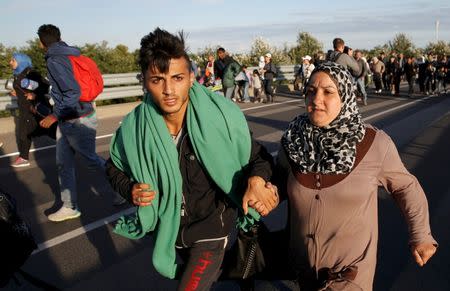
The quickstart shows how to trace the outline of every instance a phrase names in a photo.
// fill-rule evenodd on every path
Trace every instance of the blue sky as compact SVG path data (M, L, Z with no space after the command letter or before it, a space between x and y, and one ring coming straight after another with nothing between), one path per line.
M200 48L219 45L234 53L248 51L255 38L262 37L272 45L280 47L284 44L293 45L296 41L299 30L308 32L321 41L326 49L330 48L332 39L337 36L342 37L348 45L354 48L369 48L383 44L392 39L396 33L406 33L418 47L423 47L431 41L436 41L435 24L439 18L439 40L450 41L450 1L446 0L385 0L352 2L348 1L325 1L319 0L307 1L273 0L267 1L239 0L187 0L183 1L163 0L23 0L0 0L0 9L2 13L0 20L1 34L0 43L9 46L25 46L27 40L35 38L37 29L41 24L50 23L57 25L62 30L62 38L70 44L81 45L88 43L99 43L104 40L111 46L124 43L131 49L139 48L140 38L158 26L172 32L183 30L188 33L187 43L192 52L196 52Z

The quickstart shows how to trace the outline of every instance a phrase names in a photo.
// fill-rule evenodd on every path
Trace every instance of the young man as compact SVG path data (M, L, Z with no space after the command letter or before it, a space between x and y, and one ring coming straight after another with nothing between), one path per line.
M274 187L270 185L272 159L265 149L252 139L244 115L236 105L198 84L189 68L189 58L185 50L183 34L176 36L158 28L141 39L140 57L139 61L144 78L144 85L148 92L143 102L124 119L111 144L111 158L108 162L107 171L113 188L138 207L136 216L119 220L115 232L133 239L141 238L149 231L155 231L155 243L153 262L156 270L165 277L180 279L178 290L209 290L219 275L229 235L236 226L237 208L242 208L238 224L243 227L251 225L259 216L250 206L257 210L261 215L267 215L278 203L278 197ZM176 248L185 263L180 267L175 264Z
M98 168L104 172L105 166L105 161L95 153L95 142L97 122L96 112L92 103L79 101L81 93L80 87L75 79L71 62L68 56L80 56L80 52L77 48L68 46L65 42L61 41L61 36L59 28L50 24L46 24L39 27L38 34L41 46L46 52L45 56L49 80L52 86L51 95L55 103L53 113L42 120L39 125L48 129L53 123L58 122L56 137L56 161L63 205L58 211L49 215L48 220L58 222L79 217L81 213L78 209L75 170L75 152L86 158L88 169ZM126 202L119 196L114 198L114 204L120 204Z
M359 92L361 92L363 100L363 104L367 106L367 94L365 88L365 78L368 73L366 63L364 59L362 57L362 53L360 50L356 50L355 53L355 59L361 69L361 73L360 74L356 79L357 89L358 87Z
M351 72L352 76L356 78L360 75L361 71L361 69L355 59L351 56L345 53L344 54L345 43L343 39L339 38L335 38L333 41L333 45L334 51L333 51L327 56L327 60L333 62L337 63L342 65Z
M236 61L226 52L224 48L218 48L217 53L218 58L214 64L214 69L216 72L216 74L222 81L223 92L226 98L235 101L234 92L236 84L235 77L240 73L241 69L240 64Z

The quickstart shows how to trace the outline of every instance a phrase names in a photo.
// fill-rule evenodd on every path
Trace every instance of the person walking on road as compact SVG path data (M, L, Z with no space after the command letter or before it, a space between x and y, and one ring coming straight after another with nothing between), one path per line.
M267 215L278 203L278 196L270 183L272 158L268 152L251 137L245 117L238 106L197 83L189 69L189 57L186 52L183 34L175 35L157 28L141 40L139 62L147 91L143 102L126 117L112 139L107 171L112 186L138 208L135 216L121 218L115 227L115 232L128 238L140 239L153 230L155 235L155 246L153 252L153 263L156 270L165 277L179 279L178 290L209 290L220 274L221 266L230 234L236 226L236 218L239 212L238 225L242 228L250 227L262 215ZM176 252L183 258L183 264L176 266Z
M437 244L431 233L427 200L424 191L415 177L407 171L401 160L394 143L386 133L371 126L363 123L356 101L355 87L351 75L343 66L333 63L325 63L316 68L310 79L305 100L307 113L298 116L290 123L281 140L282 147L279 153L276 173L280 182L276 182L280 189L280 194L288 193L290 220L290 256L302 290L372 290L377 257L378 226L377 196L379 184L383 186L393 197L405 216L410 236L409 244L413 258L419 266L424 266L437 250Z
M371 66L371 70L373 74L373 79L375 87L375 93L379 93L378 94L382 92L383 81L383 77L385 74L385 66L383 62L376 57L373 57L372 60Z
M95 148L97 120L94 104L90 102L80 102L81 91L80 86L75 79L72 64L69 56L80 56L79 49L69 46L61 40L61 34L59 28L51 24L44 24L38 28L38 34L41 46L46 52L45 56L50 83L52 87L51 94L55 104L53 113L46 117L39 124L46 129L57 122L56 145L56 159L61 198L63 205L54 213L47 216L50 221L58 222L79 217L81 213L78 208L75 169L75 153L80 154L87 163L88 169L98 169L104 172L106 160L97 155ZM126 202L123 198L115 194L113 204L122 204Z
M335 38L333 41L333 45L334 51L331 51L327 56L327 61L334 62L340 64L350 71L352 75L356 78L357 77L361 74L361 69L359 65L354 58L347 53L344 53L345 45L345 43L343 39L339 38Z
M263 84L264 82L264 89L267 100L267 103L273 103L274 99L273 86L273 81L277 73L277 70L275 66L272 61L272 56L270 53L266 53L264 57L265 64L262 70L262 73L264 77Z
M361 69L361 73L360 74L356 79L357 89L358 87L359 92L361 92L364 106L365 105L367 105L367 94L365 88L365 79L368 73L366 63L362 58L362 53L360 50L356 50L355 53L355 58L358 64Z
M12 96L16 96L19 112L17 127L17 144L19 152L19 157L10 165L13 167L25 167L30 165L29 158L29 153L32 142L32 137L44 135L48 135L54 139L56 131L56 125L46 129L39 126L39 122L45 117L35 109L37 105L40 108L45 108L47 113L51 113L51 106L46 95L49 89L49 82L43 78L40 73L32 68L32 62L28 55L22 53L14 52L10 61L10 65L13 70L14 79L13 84L14 89L11 93Z
M216 75L222 80L223 92L226 98L230 100L234 98L234 94L236 83L235 79L237 75L241 72L241 68L240 64L236 61L226 52L224 48L219 48L217 51L218 60L214 64L214 68L216 71Z
M408 56L403 68L406 80L408 83L408 93L409 97L412 97L415 92L414 88L415 86L416 80L416 76L418 72L418 67L416 63L415 62L414 57L410 56Z

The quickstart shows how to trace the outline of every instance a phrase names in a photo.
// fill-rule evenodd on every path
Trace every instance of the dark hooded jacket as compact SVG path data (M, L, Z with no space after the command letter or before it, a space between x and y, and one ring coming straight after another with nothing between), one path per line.
M69 46L64 42L60 41L51 45L48 50L45 56L47 63L48 77L52 86L51 93L53 99L55 103L54 108L54 113L59 121L77 118L90 114L94 109L92 104L88 102L80 102L79 100L81 93L80 87L74 76L72 64L68 56L80 56L80 52L77 48Z

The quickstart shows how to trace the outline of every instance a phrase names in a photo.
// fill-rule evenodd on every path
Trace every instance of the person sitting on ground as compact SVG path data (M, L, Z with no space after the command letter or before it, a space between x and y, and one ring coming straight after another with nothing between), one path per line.
M279 188L280 194L287 193L289 203L290 247L289 258L296 273L302 290L372 290L377 257L378 225L377 194L379 185L383 185L395 200L405 217L410 236L409 244L412 255L419 267L425 265L436 251L437 244L431 233L427 200L425 194L416 177L407 171L391 138L383 131L364 123L358 109L353 78L349 72L341 65L332 62L319 65L313 73L310 79L305 99L306 113L298 116L291 122L282 137L277 166L275 183Z

